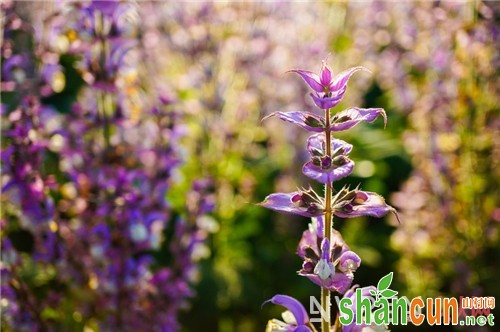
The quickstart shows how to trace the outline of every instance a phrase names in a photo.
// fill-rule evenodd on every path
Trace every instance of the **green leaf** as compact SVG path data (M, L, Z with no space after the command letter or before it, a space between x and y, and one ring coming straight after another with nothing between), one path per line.
M393 276L393 272L390 272L390 273L380 279L377 286L378 291L380 292L387 289L390 285L392 281Z
M398 292L393 290L387 289L381 292L381 296L386 298L390 298L398 294Z
M369 293L373 296L377 296L377 294L374 290L370 290Z

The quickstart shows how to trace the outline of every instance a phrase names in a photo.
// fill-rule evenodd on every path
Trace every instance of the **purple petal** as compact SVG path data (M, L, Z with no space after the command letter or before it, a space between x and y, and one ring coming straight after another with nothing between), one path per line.
M305 248L312 248L316 252L317 256L320 256L318 245L323 238L324 226L324 216L322 215L320 216L311 218L312 222L308 226L308 230L304 231L298 246L297 252L299 257L305 259Z
M263 121L269 118L274 116L278 116L281 120L289 122L295 124L304 129L314 132L321 132L325 131L325 125L324 118L311 113L305 112L300 112L296 111L294 112L276 112L269 115L264 118L263 117Z
M280 305L284 307L291 312L294 316L298 326L303 326L309 322L309 318L307 313L305 309L301 303L295 299L289 296L285 295L280 295L278 294L269 300L264 302L263 305L269 302L275 304Z
M346 164L339 166L332 164L328 167L317 165L311 160L304 165L302 170L305 175L323 184L327 184L347 176L353 171L354 162L346 158L345 159L349 161ZM324 133L311 135L308 140L307 149L312 156L322 155L326 154L326 143ZM352 151L352 145L341 140L332 138L331 143L332 153L337 152L335 155L339 158L346 155Z
M328 238L323 238L321 246L321 258L314 269L314 273L319 276L321 280L325 280L334 275L335 273L335 268L333 264L330 259L330 243Z
M298 246L297 251L298 256L304 259L306 258L305 249L307 248L311 248L317 253L315 254L319 256L320 253L315 250L317 246L318 235L315 233L313 233L308 230L307 230L305 231L304 231Z
M357 254L352 251L346 251L340 256L339 261L339 265L338 265L340 270L345 273L351 273L355 271L359 267L361 263L361 259Z
M364 67L360 66L356 66L358 67L353 67L346 70L338 74L334 77L333 81L330 86L330 91L337 91L343 89L345 90L347 83L350 78L356 71L363 70L370 72L369 70Z
M7 80L11 80L15 79L14 75L13 74L13 69L17 67L18 68L23 68L23 71L24 70L28 63L28 58L24 55L14 55L4 61L2 68L2 73Z
M328 169L322 169L321 167L314 165L312 161L307 162L303 167L302 171L304 175L323 184L331 183L347 176L353 172L354 162L350 160L348 163L339 167L332 166Z
M319 92L324 92L324 86L321 84L320 79L318 75L313 73L313 72L301 70L292 70L288 71L291 72L299 74L304 80L314 91Z
M330 68L328 66L326 60L324 60L322 64L321 74L321 78L320 83L325 87L330 86L330 85L332 82L332 72Z
M313 150L318 150L326 154L325 148L326 150L326 139L324 133L312 134L308 139L307 150L313 155ZM341 154L348 155L352 150L353 146L345 141L338 139L332 137L331 142L331 146L332 152L340 148L344 148L344 152Z
M348 155L352 150L353 146L350 144L342 140L338 139L332 139L331 145L332 151L335 151L341 148L344 150L342 154L344 155Z
M328 238L324 238L322 241L321 248L321 259L330 260L330 242Z
M341 100L342 99L345 92L345 89L331 97L322 97L322 96L318 94L310 93L310 95L316 105L317 106L322 109L329 109L335 107Z
M332 229L332 232L330 240L331 246L332 248L337 247L341 247L342 249L340 253L341 254L350 250L342 236L338 230Z
M320 235L321 237L323 236L324 222L324 216L322 215L315 217L312 218L312 227L314 227L316 233Z
M387 119L385 111L381 108L357 108L353 107L345 110L335 115L332 119L332 123L330 127L331 131L341 131L349 129L355 126L361 122L372 122L380 115L382 115L384 119L384 126L386 125Z
M344 298L349 298L353 300L353 307L354 305L354 301L356 293L356 289L359 288L359 285L355 285L344 294ZM371 296L370 291L376 291L377 290L375 286L368 286L361 288L363 298L364 297L369 297Z
M339 210L334 211L335 215L342 218L352 218L360 216L370 216L379 218L385 216L389 212L396 213L394 208L386 204L384 198L377 194L372 192L359 192L357 194L366 195L366 200L359 204L356 204L356 200L354 200L354 204L349 204L349 209Z
M352 274L348 275L343 273L337 273L332 277L325 279L327 280L322 280L318 275L310 273L306 273L299 270L299 275L306 277L314 283L324 288L328 288L330 291L334 291L343 294L348 290L352 283L353 278Z
M106 69L111 72L117 71L119 67L122 66L125 57L129 52L131 50L137 46L137 42L134 40L129 40L125 38L117 38L111 41L111 55L107 61Z
M299 215L306 217L313 217L323 215L324 213L323 209L320 209L316 212L312 212L304 207L298 207L297 204L292 201L292 198L300 194L300 192L294 192L290 193L275 193L270 195L266 197L264 201L258 204L258 205L277 211Z
M96 0L92 1L88 8L93 11L96 10L101 12L105 15L111 16L113 14L120 4L120 1L114 0L105 0L107 1L101 0L94 1Z
M332 291L335 291L341 294L344 294L350 287L352 283L353 279L352 273L351 275L350 275L342 273L337 273L331 278L330 283L326 287Z

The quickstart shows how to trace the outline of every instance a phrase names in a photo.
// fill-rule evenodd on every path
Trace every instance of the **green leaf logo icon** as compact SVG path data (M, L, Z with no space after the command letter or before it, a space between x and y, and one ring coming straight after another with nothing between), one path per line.
M380 280L378 283L377 288L376 298L378 301L379 297L384 298L390 298L395 296L399 293L398 292L390 289L389 288L393 278L393 271L382 278Z
M379 280L377 287L378 292L382 292L384 290L388 289L392 281L393 276L393 272L391 272Z
M395 296L399 293L398 292L393 290L387 289L383 291L379 294L383 297L386 298L390 298Z

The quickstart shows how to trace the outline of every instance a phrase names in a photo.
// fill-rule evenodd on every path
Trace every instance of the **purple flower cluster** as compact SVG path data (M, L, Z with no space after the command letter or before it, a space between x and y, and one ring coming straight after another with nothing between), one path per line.
M348 293L353 281L354 273L361 263L361 258L347 246L340 233L332 228L332 217L351 218L362 216L382 217L390 212L396 213L394 208L386 204L383 198L375 193L344 187L336 190L332 187L334 182L349 175L353 170L354 162L348 158L353 146L333 137L332 133L349 129L363 122L373 122L381 115L387 121L385 111L379 108L351 108L334 114L331 109L340 102L346 90L348 81L352 74L365 68L355 67L335 75L324 60L319 74L301 70L291 70L301 76L310 88L314 90L311 96L316 106L323 110L324 117L308 112L276 112L267 117L276 116L282 120L295 124L306 130L315 133L308 138L307 149L311 158L303 167L302 172L308 177L317 181L325 186L325 196L319 195L313 188L303 189L290 193L275 193L268 196L260 205L273 210L312 218L309 228L303 234L298 247L298 254L303 260L302 268L298 273L322 288L322 307L326 312L330 312L329 293L333 292L340 295ZM304 308L297 300L283 295L275 295L270 302L284 306L296 317L287 323L273 320L268 323L268 331L316 331L310 322ZM322 331L337 331L338 324L332 325L322 316ZM353 326L344 326L343 331L353 331Z
M81 75L88 84L66 115L40 103L45 93L37 80L21 81L15 71L34 66L21 55L12 54L14 41L2 44L3 71L7 73L2 85L27 87L16 91L21 102L10 110L2 104L2 203L3 207L2 226L2 323L17 331L67 330L95 326L102 330L141 331L173 331L178 329L177 315L193 294L191 286L197 271L196 257L208 237L204 217L213 210L212 185L209 179L196 180L188 189L180 189L179 172L186 153L180 143L185 133L182 114L173 110L170 104L160 97L150 101L151 107L136 114L121 112L131 102L122 93L124 86L133 87L126 77L135 67L125 61L135 40L128 32L128 23L122 20L133 9L129 3L94 1L86 4L66 4L78 20L61 23L59 12L50 17L49 41L64 38L72 40L70 45L65 51L82 59ZM41 56L55 66L43 66L31 76L53 82L60 55L66 55L39 40L40 49L47 48ZM172 191L187 198L175 203L167 199ZM169 255L164 259L155 261L155 255L160 249ZM26 28L24 23L10 25L13 29ZM21 20L12 9L11 21ZM36 274L38 281L27 278L30 273Z

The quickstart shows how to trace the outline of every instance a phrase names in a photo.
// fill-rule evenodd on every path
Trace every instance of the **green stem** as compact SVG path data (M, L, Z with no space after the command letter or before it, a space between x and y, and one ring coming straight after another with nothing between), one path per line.
M110 123L109 119L112 114L113 110L112 100L109 97L107 92L97 91L97 99L96 97L97 103L98 113L100 118L102 122L102 127L105 146L106 148L110 146L110 138L111 134L110 129Z
M332 184L328 182L325 186L325 210L324 233L324 237L331 241L332 216L331 202L332 196ZM327 317L322 317L322 322L321 324L323 332L330 332L330 308L331 304L330 299L330 291L326 288L322 288L321 293L321 303L323 312L326 313ZM325 113L325 120L326 126L325 134L326 144L326 155L331 156L331 141L330 120L330 110L326 108Z
M333 332L336 332L341 331L340 315L337 315L334 326Z
M332 218L332 201L331 203L332 197L332 183L328 182L325 186L325 221L324 234L326 238L330 241L331 240ZM325 110L325 117L326 129L325 133L326 145L326 152L327 156L332 157L331 146L331 132L329 128L330 126L330 109Z

